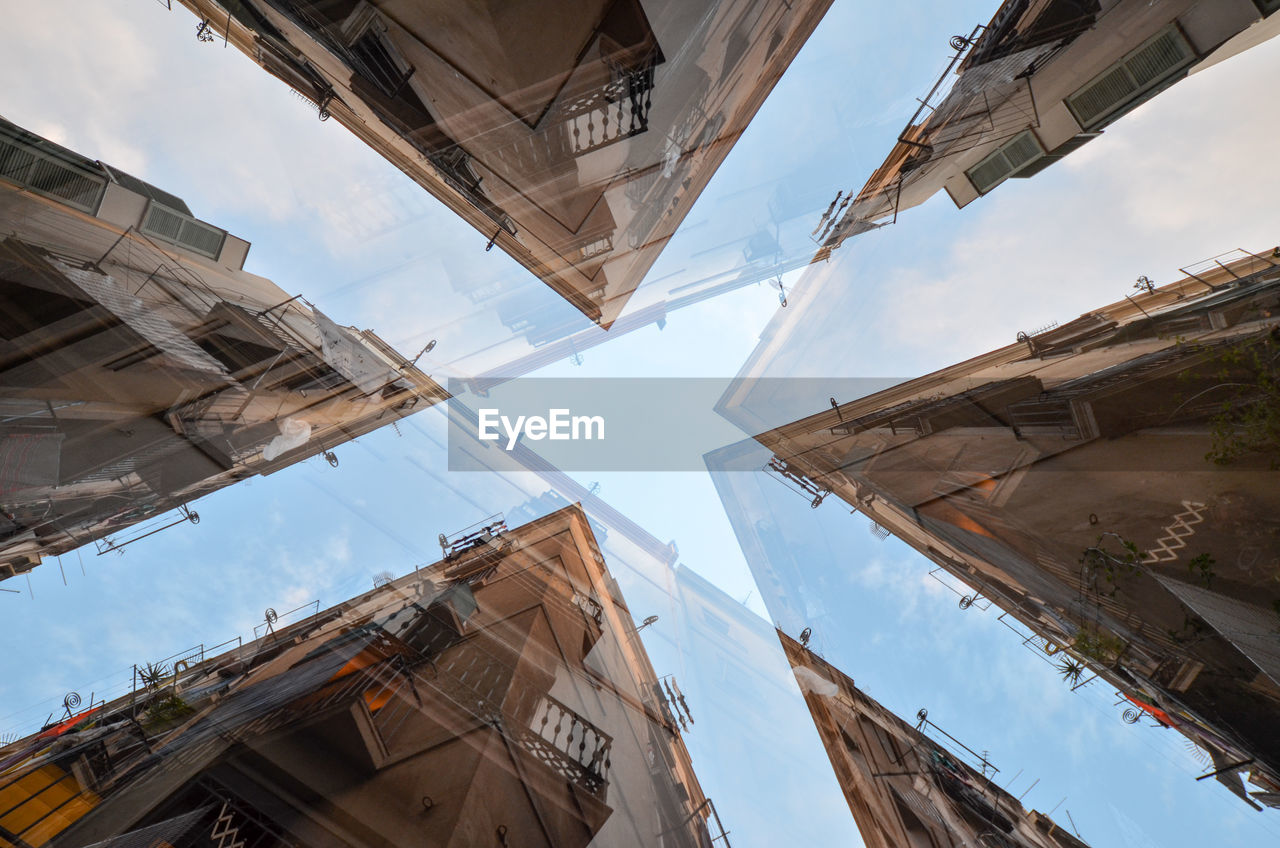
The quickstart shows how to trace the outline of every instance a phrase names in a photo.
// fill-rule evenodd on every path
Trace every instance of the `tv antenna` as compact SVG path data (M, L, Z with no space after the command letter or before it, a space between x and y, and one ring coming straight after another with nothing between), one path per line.
M631 631L637 633L659 621L659 616L655 615L648 615L640 625Z
M420 358L423 355L432 351L437 346L437 339L431 339L415 356L409 363L409 366L414 366Z

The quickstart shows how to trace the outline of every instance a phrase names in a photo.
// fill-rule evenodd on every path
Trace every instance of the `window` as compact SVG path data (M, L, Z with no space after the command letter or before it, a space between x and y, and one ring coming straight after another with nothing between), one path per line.
M19 134L0 131L0 177L91 214L96 212L106 184L104 177L57 155L57 151L50 142L38 147L25 141Z
M1188 67L1196 58L1194 51L1174 23L1107 69L1066 99L1066 104L1083 129L1091 130L1111 121L1145 101L1173 82L1174 75Z
M274 359L280 352L227 333L211 332L197 341L200 347L224 365L230 373L235 374Z
M378 30L371 26L349 45L349 56L352 67L357 73L374 85L387 97L394 98L400 96L413 70L393 55L390 48Z
M8 278L0 278L0 339L12 340L34 333L49 332L53 325L60 324L59 332L65 332L65 328L73 323L67 319L84 314L89 318L90 326L100 326L100 310L90 313L96 305L92 301L75 298L43 286L29 286Z
M141 227L141 232L181 246L198 254L217 259L226 236L226 232L156 202L152 201L149 205Z
M975 166L965 172L979 194L985 194L1009 177L1032 164L1045 156L1045 152L1039 141L1031 130L1025 130L998 148Z

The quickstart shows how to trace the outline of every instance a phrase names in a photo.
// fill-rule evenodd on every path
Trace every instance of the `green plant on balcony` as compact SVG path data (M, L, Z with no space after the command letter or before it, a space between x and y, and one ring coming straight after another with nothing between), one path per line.
M1096 543L1083 551L1079 561L1083 568L1082 580L1087 586L1090 577L1097 576L1105 580L1109 587L1105 594L1114 596L1123 577L1135 574L1140 570L1141 553L1136 543L1127 540L1115 533L1102 533ZM1115 551L1107 549L1107 537L1113 537L1118 543L1121 550Z
M1210 555L1206 553L1201 553L1191 559L1188 563L1188 570L1194 580L1203 582L1206 588L1211 588L1212 581L1215 574L1214 567L1216 560Z
M1272 471L1280 469L1280 327L1263 337L1229 346L1214 357L1214 363L1220 366L1215 376L1222 381L1212 388L1228 388L1234 390L1219 404L1219 411L1210 419L1212 446L1205 458L1218 465L1226 465L1244 456L1260 455L1267 460Z
M165 697L155 700L146 710L143 718L144 724L149 730L164 726L193 713L194 709L184 700L175 694L171 694Z
M1074 637L1071 647L1074 652L1080 656L1109 666L1118 659L1123 652L1126 646L1124 641L1114 634L1100 628L1082 628Z
M1173 642L1180 645L1194 644L1213 632L1198 616L1184 614L1183 626L1178 629L1169 629L1165 631Z

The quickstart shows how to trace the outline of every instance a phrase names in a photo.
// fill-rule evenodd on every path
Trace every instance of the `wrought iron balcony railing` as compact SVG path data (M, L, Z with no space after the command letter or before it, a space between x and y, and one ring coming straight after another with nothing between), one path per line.
M657 58L657 53L652 53L633 67L610 62L610 79L606 84L575 97L557 108L554 117L564 124L568 132L571 156L579 156L647 131Z
M603 801L608 782L612 737L567 705L547 693L519 689L520 684L512 681L507 660L473 644L469 650L436 658L429 666L408 667L397 656L369 670L362 683L343 687L344 697L357 693L370 704L386 702L386 696L404 687L412 693L380 709L374 721L387 746L392 747L402 727L413 720L413 714L431 709L432 694L441 705L449 704L495 727L509 739L565 779Z
M612 738L593 724L550 695L543 695L538 704L529 727L520 726L512 734L523 747L546 765L574 784L581 786L602 799L607 786Z

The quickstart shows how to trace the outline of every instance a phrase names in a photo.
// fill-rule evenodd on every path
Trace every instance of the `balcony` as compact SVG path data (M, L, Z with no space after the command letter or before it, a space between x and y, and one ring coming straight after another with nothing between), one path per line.
M603 802L607 788L612 738L593 724L548 694L542 696L536 705L530 726L507 727L509 735L527 751L566 780L587 791Z
M363 677L340 687L322 703L357 697L366 705L382 749L373 759L398 759L438 744L440 740L420 736L415 717L426 717L426 724L463 730L466 725L487 724L528 755L568 783L603 803L608 785L612 737L575 710L548 693L538 691L515 675L516 656L504 656L472 639L443 652L425 664L407 666L402 655L395 655L367 669ZM311 708L318 708L321 703L310 701Z
M630 66L610 62L609 82L559 105L551 117L564 126L571 156L581 156L647 131L658 53L652 52L642 60Z

